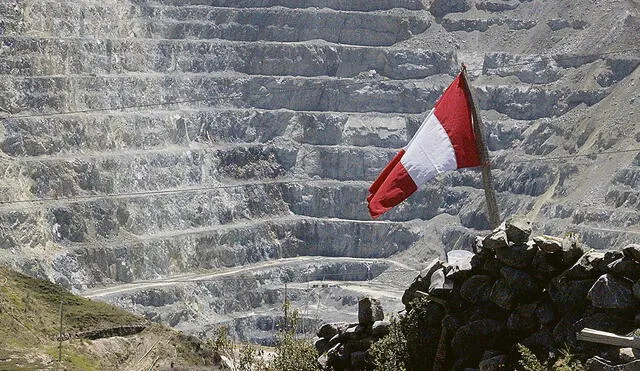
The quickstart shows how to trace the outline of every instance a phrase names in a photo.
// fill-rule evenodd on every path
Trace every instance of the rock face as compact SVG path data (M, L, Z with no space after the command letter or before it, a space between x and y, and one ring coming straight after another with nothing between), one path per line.
M384 287L388 310L409 276L399 272L380 275L378 259L394 259L384 265L394 271L428 260L466 242L475 231L490 229L482 210L483 194L479 173L473 170L447 173L384 216L384 223L369 220L365 200L370 183L398 150L408 142L464 60L468 66L486 128L498 196L508 213L529 213L534 204L542 233L558 235L569 229L597 250L639 241L640 165L637 134L639 59L631 52L639 43L638 9L631 2L541 6L538 1L296 0L232 0L40 1L4 0L0 6L0 261L30 275L45 277L97 299L106 300L201 336L236 317L236 328L255 325L244 338L267 342L269 324L278 323L284 283L291 283L293 306L306 307L306 320L315 323L315 311L325 320L353 320L357 299L374 287ZM536 251L529 245L505 243L511 229L493 237L501 259L486 259L485 271L497 276L504 261L515 270L536 263L535 279L556 274L556 258L537 254L519 262L518 251ZM431 291L446 292L459 273L438 271L441 281ZM215 280L184 283L171 278L184 276ZM335 312L314 309L319 297ZM630 264L623 260L611 273L628 271ZM611 152L611 156L570 157L597 152ZM511 292L497 289L505 306ZM354 268L353 257L371 264ZM343 258L308 261L309 256ZM563 158L567 161L541 161L540 157ZM504 277L490 283L504 289ZM566 245L565 261L574 259ZM264 281L243 276L250 271ZM234 279L217 280L223 272Z
M587 252L580 256L575 252L582 249L578 243L563 247L561 240L553 237L534 237L532 242L523 239L531 233L529 222L520 219L516 232L506 233L509 223L504 224L474 246L479 250L472 260L466 275L458 275L450 288L430 293L430 301L420 316L436 319L413 329L419 333L439 333L443 335L426 341L423 349L433 349L425 358L434 364L424 365L425 369L515 369L519 358L512 353L514 344L521 343L544 359L566 346L583 355L583 361L590 356L604 354L610 347L577 341L576 333L586 327L625 335L637 327L633 319L640 311L637 291L640 284L632 270L619 270L609 261L618 262L625 258L637 264L633 246L625 247L626 257L621 251ZM554 268L554 274L550 275L546 267L528 259L515 269L511 261L500 260L500 250L520 245L531 245L535 255ZM419 287L427 287L433 279L440 285L440 278L435 274L430 276L421 274L405 293L405 297L415 297ZM587 364L599 365L624 364L611 369L623 369L634 362L636 358L619 356L608 360L592 359ZM440 265L445 275L453 270L449 264L432 262L429 267ZM507 246L496 246L495 241L511 235L505 242ZM498 265L487 269L489 260ZM410 304L405 308L409 312L416 310ZM522 250L519 255L524 256L528 251Z

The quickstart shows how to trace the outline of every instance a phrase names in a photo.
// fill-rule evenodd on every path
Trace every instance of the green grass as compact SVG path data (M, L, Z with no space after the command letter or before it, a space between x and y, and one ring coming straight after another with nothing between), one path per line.
M139 338L156 339L165 347L164 356L184 365L213 365L216 354L196 338L189 337L156 324L152 324L143 318L105 303L90 300L73 294L64 288L48 281L28 277L0 265L0 369L55 369L58 365L58 336L60 329L60 301L63 301L63 334L72 334L124 325L147 324L147 329L139 334ZM76 370L113 369L134 356L132 349L125 349L122 357L116 357L112 354L97 355L89 350L90 340L75 339L63 341L62 365L65 369Z

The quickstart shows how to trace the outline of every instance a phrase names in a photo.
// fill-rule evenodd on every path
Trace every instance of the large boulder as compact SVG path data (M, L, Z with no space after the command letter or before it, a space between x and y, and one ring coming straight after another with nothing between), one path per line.
M321 326L317 332L317 336L321 338L330 339L339 333L343 332L348 328L348 324L345 322L339 322L335 323L328 323Z
M621 278L625 278L630 279L634 281L640 279L640 263L637 261L627 256L618 259L607 265L609 272Z
M501 229L497 229L490 234L485 237L482 241L482 249L493 250L506 247L509 245L508 239L505 231Z
M540 293L540 287L532 276L525 272L524 271L509 267L503 267L501 270L501 275L506 282L511 287L516 299L523 303L535 301Z
M547 291L552 301L560 311L566 311L573 308L581 308L588 304L588 300L587 295L594 283L596 279L574 280L570 280L563 276L559 276L550 281L547 287Z
M638 244L630 244L623 248L623 254L628 257L638 262L640 262L640 245Z
M548 253L541 250L537 250L532 260L531 265L531 272L533 276L539 280L546 282L556 276L562 271L561 264L557 264L559 263L560 252L552 253Z
M591 304L596 308L611 309L633 309L638 307L639 302L633 295L631 282L621 279L619 279L610 274L605 274L599 277L589 291L587 297L591 300Z
M531 264L534 256L535 256L537 248L532 245L526 244L522 244L518 245L513 245L508 247L496 249L495 254L497 259L505 265L515 268L523 269L528 268Z
M494 251L482 250L472 258L471 263L474 271L485 274L488 274L495 277L499 277L502 263L496 259Z
M504 325L499 321L488 319L483 319L468 323L457 330L451 342L452 352L459 356L475 358L479 359L484 351L495 348L499 341L504 330Z
M376 321L380 321L384 319L384 314L383 309L379 300L367 297L365 297L359 301L358 314L358 320L360 324L372 324Z
M446 276L447 277L459 282L459 281L467 279L472 273L472 266L471 262L475 254L469 251L463 250L452 250L447 253L447 263L449 266Z
M454 283L452 278L449 277L448 278L444 267L434 272L431 277L428 293L436 296L440 296L448 294L453 289Z
M471 303L476 303L480 301L488 301L495 279L488 275L474 275L468 279L461 285L460 289L460 293L461 297Z
M423 269L410 286L404 293L402 298L402 302L405 306L408 312L411 308L411 303L416 297L416 291L428 292L431 282L431 278L434 272L445 267L443 263L437 258L435 258Z
M498 279L494 284L491 291L490 296L490 300L498 306L504 309L509 310L513 309L515 305L515 299L516 295L514 291L507 282L507 281L503 279Z
M564 274L565 278L574 279L597 278L603 274L608 272L610 265L624 256L620 251L590 251L581 256Z
M584 251L578 237L573 234L568 234L562 241L561 259L563 266L570 266L574 264L584 253Z
M550 253L554 253L562 250L562 239L556 237L541 235L542 236L537 236L533 238L534 245L539 249L545 252Z
M516 215L507 220L505 223L505 230L507 237L508 241L513 243L520 244L526 243L531 233L532 229L531 220L524 216Z
M391 323L388 321L377 321L373 323L371 330L371 334L375 336L383 336L388 334L390 330Z

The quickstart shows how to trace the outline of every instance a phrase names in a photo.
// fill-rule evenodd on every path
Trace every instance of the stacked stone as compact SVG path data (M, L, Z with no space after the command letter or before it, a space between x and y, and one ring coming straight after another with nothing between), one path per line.
M407 310L412 311L412 300L423 296L429 300L427 308L432 328L424 330L432 335L429 362L433 362L433 369L462 370L466 368L489 370L512 366L518 357L514 345L520 343L545 359L568 345L576 353L609 357L609 363L629 362L629 358L613 356L604 352L615 351L612 347L578 341L575 334L586 327L621 334L625 334L637 328L634 318L640 310L640 245L630 245L621 250L584 252L575 236L569 235L562 239L548 236L537 236L530 240L531 223L523 217L513 217L486 237L476 239L476 253L457 254L457 258L447 263L435 260L424 269L402 297Z
M322 354L318 360L324 369L339 371L346 370L356 371L361 370L372 370L373 366L368 351L372 344L388 333L390 323L384 320L384 312L378 299L364 298L359 301L358 323L349 324L344 322L338 323L331 323L322 325L317 333L318 337L315 342L315 346L319 354Z

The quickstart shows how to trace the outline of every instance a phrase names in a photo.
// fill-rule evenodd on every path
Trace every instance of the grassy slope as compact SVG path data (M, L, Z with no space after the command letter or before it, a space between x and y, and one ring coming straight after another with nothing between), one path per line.
M77 339L63 341L63 368L84 370L97 369L147 369L152 366L159 369L168 368L172 364L188 368L200 366L211 366L214 362L214 353L195 338L186 336L161 326L149 323L143 318L104 303L89 300L72 294L63 288L47 281L31 278L0 266L0 370L21 368L32 369L56 369L58 353L59 312L60 298L64 301L63 333L74 333L133 324L148 324L147 328L139 334L125 337L115 337L95 340Z

